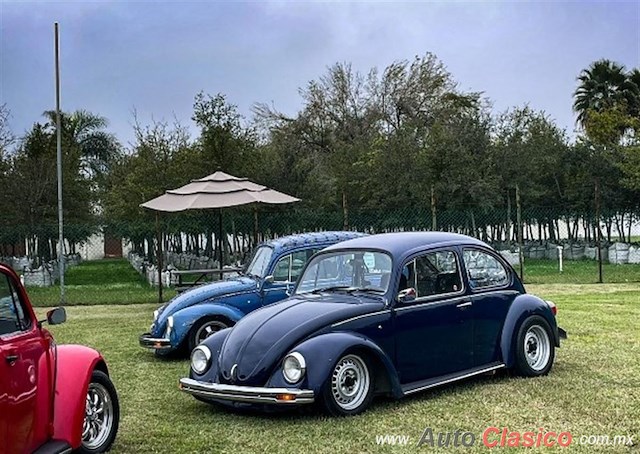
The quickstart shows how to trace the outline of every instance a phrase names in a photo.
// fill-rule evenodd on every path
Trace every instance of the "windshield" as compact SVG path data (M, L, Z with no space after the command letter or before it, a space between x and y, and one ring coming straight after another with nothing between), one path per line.
M268 246L260 246L255 252L252 259L245 272L247 275L251 275L259 277L264 277L273 252L272 248Z
M339 289L352 290L366 290L384 293L387 289L391 272L391 257L383 252L358 250L359 251L339 251L332 253L321 254L312 259L300 280L295 292L297 294Z

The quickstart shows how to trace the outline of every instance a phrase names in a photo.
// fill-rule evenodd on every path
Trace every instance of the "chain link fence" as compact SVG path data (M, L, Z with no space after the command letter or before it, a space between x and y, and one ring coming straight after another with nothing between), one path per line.
M330 211L291 209L268 210L226 209L220 218L219 212L207 211L160 215L157 219L153 218L114 222L105 219L89 224L65 226L66 267L70 268L85 262L116 258L126 259L150 285L157 285L159 278L166 285L174 285L171 270L220 269L220 253L223 266L238 266L244 263L257 242L276 237L299 232L348 229L371 233L423 230L439 230L466 234L481 239L496 248L514 267L527 283L598 283L640 282L640 212L601 212L598 220L595 213L545 208L524 208L447 210L401 209L390 211L370 210ZM58 277L57 242L57 225L4 226L0 235L0 258L22 275L26 286L55 286ZM162 242L162 273L156 269L159 237ZM224 235L219 236L221 218Z

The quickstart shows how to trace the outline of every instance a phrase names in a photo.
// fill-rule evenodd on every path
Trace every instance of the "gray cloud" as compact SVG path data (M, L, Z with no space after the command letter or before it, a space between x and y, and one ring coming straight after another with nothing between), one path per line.
M0 103L7 103L13 114L12 127L21 134L54 105L53 52L53 21L60 21L62 48L62 99L64 111L84 108L110 118L111 128L124 143L132 139L131 112L134 106L144 124L152 118L177 118L188 124L194 95L201 90L211 93L222 92L248 116L254 102L268 102L292 115L301 107L298 88L323 74L328 66L338 61L350 61L362 72L432 51L445 63L463 89L484 92L498 111L523 103L545 111L571 132L574 122L570 100L578 72L595 59L606 57L632 67L640 65L640 7L637 1L600 3L588 2L426 2L412 3L390 2L345 3L291 2L266 3L212 2L4 2L0 3Z

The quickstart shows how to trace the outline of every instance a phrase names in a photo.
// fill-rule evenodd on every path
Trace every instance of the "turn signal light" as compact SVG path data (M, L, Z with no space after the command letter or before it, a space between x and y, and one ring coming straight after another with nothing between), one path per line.
M554 316L557 315L557 307L554 302L549 301L545 301L549 306Z
M291 394L278 394L277 396L276 394L276 399L282 401L293 401L296 399L295 395Z

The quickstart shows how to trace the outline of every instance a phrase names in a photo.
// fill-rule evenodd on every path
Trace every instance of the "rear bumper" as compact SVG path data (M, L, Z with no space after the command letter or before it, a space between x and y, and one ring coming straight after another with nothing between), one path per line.
M160 351L169 350L173 349L170 340L166 338L160 338L154 337L149 333L144 333L139 338L139 342L142 347Z
M305 404L310 404L314 402L314 394L312 390L306 390L283 388L275 388L255 387L231 385L203 382L184 377L180 381L180 390L197 397L209 400L227 402L233 402L257 404L271 404L287 406Z

